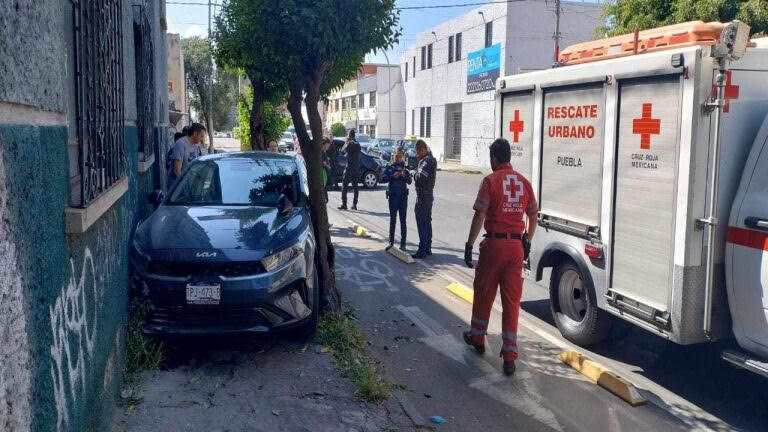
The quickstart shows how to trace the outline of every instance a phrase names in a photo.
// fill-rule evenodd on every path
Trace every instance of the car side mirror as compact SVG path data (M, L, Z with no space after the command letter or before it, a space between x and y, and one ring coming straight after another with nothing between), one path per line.
M149 203L156 207L158 207L162 202L164 198L164 194L162 190L156 190L148 194L147 199Z
M292 210L294 206L290 199L284 194L281 194L278 199L277 204L277 209L280 214L286 214Z

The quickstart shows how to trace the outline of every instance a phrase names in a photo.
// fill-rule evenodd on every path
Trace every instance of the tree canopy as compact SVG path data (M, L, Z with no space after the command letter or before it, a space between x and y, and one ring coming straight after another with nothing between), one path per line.
M727 22L738 19L750 25L754 34L764 33L768 32L768 0L615 0L605 4L603 11L604 24L597 29L598 36L627 34L637 29L641 30L694 20Z

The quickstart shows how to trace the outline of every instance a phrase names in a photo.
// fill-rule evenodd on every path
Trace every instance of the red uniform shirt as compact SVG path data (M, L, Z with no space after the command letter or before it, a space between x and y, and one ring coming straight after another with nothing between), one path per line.
M486 232L493 233L523 233L525 229L524 215L528 215L528 219L537 217L538 207L531 184L524 176L514 170L510 164L502 164L491 174L484 178L477 196L473 209L486 214L484 225Z

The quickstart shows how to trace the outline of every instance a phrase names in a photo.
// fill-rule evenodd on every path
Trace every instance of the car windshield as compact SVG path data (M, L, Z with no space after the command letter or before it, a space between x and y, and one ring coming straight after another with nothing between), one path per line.
M415 150L416 140L403 140L402 142L402 146L403 146L405 150Z
M282 137L284 139L292 140L293 138L292 134L290 133L284 133Z
M389 149L395 145L395 140L381 139L378 142L379 147L383 149Z
M204 206L209 205L244 206L276 206L280 195L284 194L293 202L297 201L296 186L299 182L296 163L289 159L274 159L270 158L260 159L227 157L219 159L195 161L183 174L167 202L171 205Z
M358 134L357 136L356 134L356 140L361 143L368 142L370 141L370 139L369 135L362 134Z

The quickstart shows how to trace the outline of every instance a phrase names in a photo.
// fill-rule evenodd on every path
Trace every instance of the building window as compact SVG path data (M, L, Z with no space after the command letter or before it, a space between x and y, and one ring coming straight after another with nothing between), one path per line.
M405 82L409 81L408 80L409 71L408 69L409 65L407 61L405 64Z
M421 60L420 69L423 70L426 68L426 46L422 46L421 49Z
M351 109L357 109L357 101L356 97L352 96L353 97L349 97Z
M429 44L427 47L427 69L431 69L433 64L432 60L433 58L433 44Z
M415 135L415 110L412 110L411 114L411 135Z
M448 41L448 63L452 63L454 60L454 36L449 36Z
M361 109L365 107L365 103L364 94L360 94L359 96L358 94L358 107Z
M342 110L346 110L347 108L347 102L346 98L342 98L341 100Z
M462 49L461 44L462 39L462 35L461 33L457 33L455 37L455 54L454 58L456 62L457 61L461 60Z
M369 93L369 107L371 108L375 108L376 106L376 93L377 92L373 91Z
M414 77L415 79L416 71L416 56L413 56L412 61L412 77Z
M339 105L340 105L339 99L336 99L335 102L335 111L339 111L340 107Z
M424 138L425 134L425 119L426 121L425 115L426 111L424 107L420 107L420 121L419 136Z
M72 205L83 208L126 176L126 165L124 135L124 126L123 37L122 21L118 19L103 19L103 17L123 17L122 0L86 0L74 2L73 24L75 29L73 49L74 53L75 103L78 171L74 174L80 186L72 189Z
M370 137L371 138L375 138L376 130L376 129L375 125L369 125L368 128L368 133Z
M486 23L485 28L485 47L490 47L492 43L493 35L493 21Z
M426 117L425 133L424 136L427 137L431 137L431 107L427 107L425 111L426 111L425 117Z

